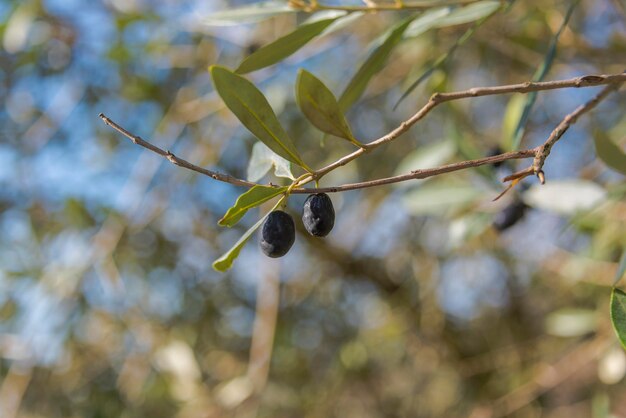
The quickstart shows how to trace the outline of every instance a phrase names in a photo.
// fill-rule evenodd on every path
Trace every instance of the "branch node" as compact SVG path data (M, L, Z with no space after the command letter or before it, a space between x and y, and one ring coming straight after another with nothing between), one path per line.
M544 170L541 170L536 173L538 174L536 174L539 180L542 185L545 184L545 175L543 171Z

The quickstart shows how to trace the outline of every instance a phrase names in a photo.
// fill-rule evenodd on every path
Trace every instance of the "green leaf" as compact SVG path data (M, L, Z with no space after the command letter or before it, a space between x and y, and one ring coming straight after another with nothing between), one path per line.
M612 292L610 305L611 309L611 319L613 327L624 349L626 349L626 293L617 288L613 288Z
M618 146L614 143L605 135L598 132L594 138L595 147L597 156L608 166L620 173L626 175L626 153Z
M447 15L437 20L435 27L439 28L463 24L476 21L492 14L501 7L501 1L480 1L463 7L454 9Z
M545 320L545 325L546 333L552 335L560 337L576 337L591 333L597 329L598 323L598 319L596 310L564 308L553 312L548 315Z
M299 26L296 30L259 49L244 59L235 72L243 74L257 70L274 64L293 54L334 22L337 18L330 18L317 21Z
M441 27L459 23L451 23L446 24L446 22L455 22L466 23L462 18L472 18L468 21L479 19L476 23L466 30L463 34L445 53L441 55L408 87L394 106L394 110L407 96L425 80L433 74L435 70L443 66L453 55L457 48L467 42L479 27L500 8L500 2L487 1L473 4L464 8L455 10L450 14L432 22L433 27ZM475 8L472 6L481 6ZM464 11L468 13L460 13ZM465 9L471 9L466 11Z
M410 23L403 35L405 39L413 38L422 34L435 27L440 20L451 13L452 8L448 7L431 9L422 14Z
M321 81L308 71L301 69L298 74L296 85L296 97L297 103L303 113L312 124L323 132L346 139L358 146L362 146L354 137L351 131L343 113L334 95Z
M253 234L263 223L270 213L278 207L282 203L283 199L280 199L271 210L266 213L262 218L249 229L244 234L233 246L231 249L215 261L212 266L216 271L223 272L231 268L234 261L238 256L243 247Z
M553 37L547 51L542 65L538 68L533 77L534 82L542 82L549 71L556 56L557 46L560 36L566 27L575 8L578 4L580 0L576 0L571 3L561 25ZM516 126L512 139L508 141L511 145L510 150L518 150L528 120L533 106L536 100L537 92L532 92L526 95L526 102L520 118Z
M626 272L626 250L625 250L622 255L614 280L614 287L619 282Z
M257 87L252 83L243 77L223 67L214 65L209 68L216 89L226 105L230 109L246 128L274 152L284 158L302 167L308 171L312 171L302 160L288 135L283 128L265 97Z
M273 187L258 185L254 186L238 197L235 203L217 223L221 226L233 227L245 214L248 210L257 206L283 193L287 190L287 187Z
M407 154L398 165L393 175L400 175L418 169L423 169L436 167L449 161L454 155L456 151L456 144L451 140L443 140L434 143L419 147ZM409 187L409 182L400 182L397 187ZM416 180L410 183L420 182Z
M523 196L524 202L533 207L553 212L558 214L571 215L577 212L591 209L605 200L607 195L606 190L593 182L584 180L553 180L544 185L536 184L531 187Z
M507 105L505 111L502 122L502 146L505 151L513 151L513 140L519 121L522 116L526 102L526 96L517 94L512 96Z
M471 213L456 219L450 222L448 230L448 248L453 249L461 247L467 241L483 233L492 223L492 218L489 214L472 212Z
M280 14L291 13L295 13L297 10L290 7L288 3L283 1L267 1L232 9L216 12L209 15L203 19L203 23L210 26L230 26L261 21Z
M403 201L408 212L414 215L426 215L445 216L448 212L466 207L484 197L484 192L470 185L456 184L444 184L438 182L436 183L427 183L413 190L406 193L403 197Z
M261 142L256 142L253 147L247 170L247 177L248 181L257 182L274 166L274 176L288 178L292 180L295 179L291 171L290 162L276 154Z
M355 102L360 98L373 76L381 70L394 48L402 39L403 33L411 22L416 17L412 16L405 19L392 28L377 41L380 43L361 66L351 80L339 99L339 103L340 107L343 112L347 111L351 106Z

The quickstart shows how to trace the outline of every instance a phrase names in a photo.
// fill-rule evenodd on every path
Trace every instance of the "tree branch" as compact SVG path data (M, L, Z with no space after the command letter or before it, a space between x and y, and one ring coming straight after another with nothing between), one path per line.
M301 186L322 177L337 168L345 165L362 155L380 146L396 139L408 130L441 103L468 98L511 93L524 93L565 88L576 88L609 85L591 100L578 108L564 119L542 146L531 149L506 153L490 157L454 163L434 168L413 171L403 175L363 182L323 188L311 188L293 187L290 193L306 193L339 192L378 186L416 179L421 179L478 166L514 159L535 158L531 167L507 177L503 181L518 180L534 173L543 178L541 169L550 150L571 124L575 123L579 116L594 108L600 101L626 81L626 73L607 75L588 75L565 80L542 82L527 82L518 84L489 87L478 87L463 91L433 94L425 105L410 118L389 133L365 145L361 148L310 174L303 176L296 186ZM203 168L178 157L169 151L160 148L131 133L101 113L99 117L108 125L135 143L167 159L172 163L220 181L249 188L259 184Z
M133 134L113 121L101 112L99 115L103 122L131 140L132 142L145 148L165 158L175 165L186 168L217 180L239 186L250 187L258 185L255 183L244 180L225 174L220 173L200 167L178 157L169 151L160 148L144 140L140 137Z
M554 144L558 142L571 125L575 124L580 116L588 112L594 108L611 93L618 90L624 81L619 81L608 85L603 89L589 101L579 106L572 112L565 116L543 144L533 149L535 155L532 166L504 178L503 181L509 181L520 180L530 175L535 174L543 185L545 182L545 176L542 169L546 159L549 155Z

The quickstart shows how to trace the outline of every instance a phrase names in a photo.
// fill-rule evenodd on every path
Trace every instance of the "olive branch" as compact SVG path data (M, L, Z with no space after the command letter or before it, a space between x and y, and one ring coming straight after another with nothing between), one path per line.
M587 75L570 79L542 82L530 82L508 85L485 87L477 87L462 91L433 94L425 105L412 116L386 135L360 146L357 150L320 169L309 171L297 178L287 187L252 182L201 167L177 156L168 150L163 149L130 132L102 113L99 116L105 123L135 143L165 158L173 164L226 183L248 188L248 192L243 194L232 209L236 209L237 215L235 221L225 224L232 227L247 211L277 196L284 198L290 194L334 193L380 186L417 179L423 179L443 174L515 159L533 158L533 163L527 168L502 179L510 184L496 199L524 178L534 174L544 184L545 178L542 168L553 146L579 117L595 107L612 92L616 91L626 80L626 73L606 75ZM582 88L600 86L606 86L590 100L576 108L573 112L567 114L544 143L538 147L517 151L507 152L492 156L448 164L433 168L414 170L405 174L373 180L327 187L302 187L314 181L317 181L334 170L385 144L393 142L440 104L451 101L484 96L514 93L527 93L567 88ZM245 234L245 240L234 247L240 249L253 231ZM230 264L222 261L216 266L228 268ZM248 200L245 204L239 204L241 200ZM260 227L260 221L253 229ZM253 191L252 199L248 199Z
M102 113L100 117L105 123L135 143L165 158L174 164L217 180L247 189L219 221L220 226L232 227L251 209L271 200L279 198L273 210L284 204L291 194L311 194L334 193L380 186L417 179L421 179L515 159L533 159L530 166L503 179L507 185L497 199L525 178L534 175L545 182L543 167L554 145L581 116L594 108L626 81L626 74L588 75L563 80L543 81L554 59L558 40L578 2L571 3L560 27L554 35L545 59L531 81L516 84L472 88L460 91L435 93L411 117L383 136L366 143L356 138L345 115L346 111L361 97L373 76L382 69L395 46L403 40L415 37L431 29L475 22L448 51L437 59L403 94L402 99L449 58L457 47L464 43L482 24L497 13L506 11L515 1L475 0L420 1L383 3L367 0L364 6L344 6L326 5L314 0L292 0L284 4L274 2L257 4L214 14L207 19L207 24L230 24L257 20L283 13L333 11L323 17L306 21L290 33L260 48L246 57L234 71L216 64L209 68L215 89L225 104L246 128L266 146L277 159L300 167L304 173L294 178L288 186L279 186L246 180L198 166L135 135ZM395 176L320 188L319 181L329 173L384 145L396 140L441 104L462 99L514 93L525 94L527 98L509 152L413 171ZM276 64L292 54L316 37L321 37L350 22L364 13L388 10L409 10L417 13L401 20L377 39L370 54L338 97L317 77L304 69L299 70L295 88L297 105L312 125L327 135L343 139L352 144L356 149L324 167L313 169L304 162L289 135L281 124L265 96L244 74ZM604 86L592 99L582 104L564 117L544 143L534 148L516 151L537 92L568 88L585 88ZM221 271L228 269L254 231L267 219L269 212L240 238L230 250L213 264L214 269ZM313 182L315 187L306 187Z

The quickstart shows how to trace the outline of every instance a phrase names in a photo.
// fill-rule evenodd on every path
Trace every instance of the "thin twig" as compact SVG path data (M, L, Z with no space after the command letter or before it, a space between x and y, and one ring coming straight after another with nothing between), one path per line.
M399 137L441 103L468 98L511 93L524 93L565 88L589 87L610 84L598 96L575 111L575 117L568 120L568 125L574 123L579 116L589 110L626 80L626 73L609 75L588 75L565 80L542 82L528 82L510 85L490 87L478 87L463 91L433 94L427 103L410 118L389 133L365 145L361 148L314 172L305 176L298 182L298 186L317 180L335 169L345 165L364 154ZM512 159L535 157L539 155L541 147L531 149L506 153L490 157L454 163L434 168L414 171L403 175L370 181L323 188L309 188L293 187L291 193L307 193L338 192L390 184L415 179L422 179L437 175ZM250 188L258 184L200 167L176 156L172 153L156 146L131 133L101 113L100 118L108 125L128 138L134 143L168 159L172 163L223 182ZM547 154L545 154L538 171L534 171L535 164L530 168L505 178L504 182L539 172ZM546 144L550 142L549 148L557 141L549 138Z
M313 173L309 179L305 179L302 184L306 183L311 180L318 179L329 172L348 163L362 155L386 143L393 141L407 131L416 123L422 119L432 110L441 103L468 98L511 93L527 93L537 91L576 87L589 87L626 81L626 73L610 75L588 75L565 80L542 82L528 82L510 85L491 87L478 87L463 91L446 93L434 93L427 103L410 118L394 130L360 149Z
M200 167L178 157L169 151L160 148L131 133L127 130L116 123L102 113L98 115L105 123L129 139L134 143L143 147L167 159L172 163L178 166L186 168L217 180L239 186L252 187L256 185L255 183L244 180L225 174L220 173Z
M554 144L558 142L571 125L575 124L580 116L588 112L594 108L611 93L619 89L623 82L619 82L609 84L590 100L579 106L572 112L565 116L542 145L534 148L535 153L535 157L531 166L525 169L515 173L503 179L504 182L509 181L520 180L533 174L537 175L541 183L545 183L545 175L542 169L546 159L549 155Z

